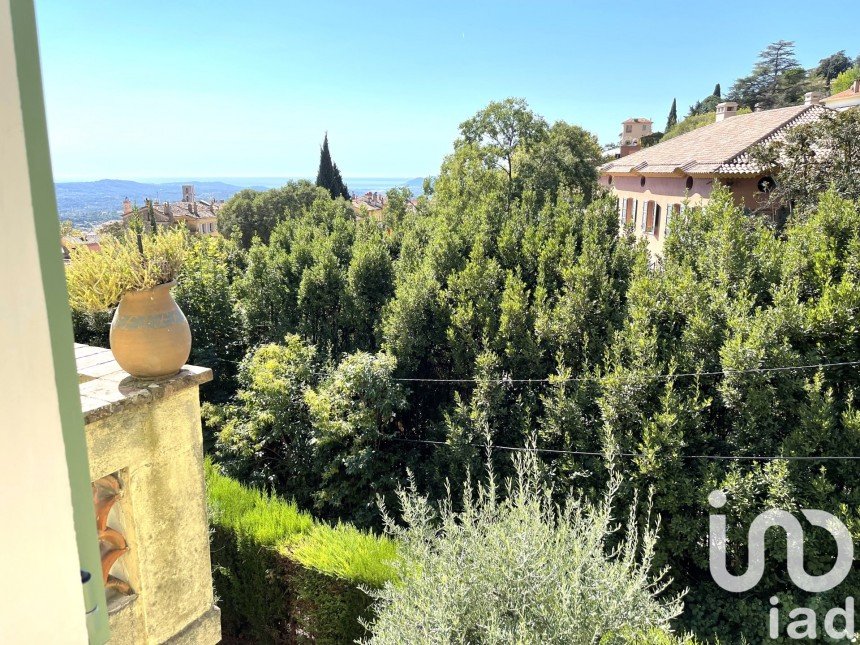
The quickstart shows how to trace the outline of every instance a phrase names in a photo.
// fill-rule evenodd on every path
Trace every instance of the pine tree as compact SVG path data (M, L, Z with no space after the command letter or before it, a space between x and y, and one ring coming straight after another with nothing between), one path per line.
M673 98L673 101L669 113L665 130L667 132L677 124L677 112L676 99Z
M715 86L714 90L712 95L718 98L721 98L721 87L719 82Z
M318 173L316 180L316 185L324 188L329 191L333 198L342 197L348 200L349 196L348 188L344 183L341 174L336 165L332 162L326 133L323 144L321 149Z

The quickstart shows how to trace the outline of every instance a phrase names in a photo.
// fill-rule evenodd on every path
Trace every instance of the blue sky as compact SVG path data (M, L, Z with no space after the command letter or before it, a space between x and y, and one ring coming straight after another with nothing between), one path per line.
M494 99L521 95L549 121L562 119L593 131L605 143L616 140L622 119L633 116L649 117L662 130L673 97L677 97L680 114L720 82L725 93L735 78L749 72L759 51L778 38L796 41L799 61L809 68L823 57L844 48L852 59L860 52L860 1L829 2L563 2L358 2L172 1L36 0L52 156L56 179L315 176L321 137L328 130L334 159L347 177L416 177L435 173L457 134L457 124Z

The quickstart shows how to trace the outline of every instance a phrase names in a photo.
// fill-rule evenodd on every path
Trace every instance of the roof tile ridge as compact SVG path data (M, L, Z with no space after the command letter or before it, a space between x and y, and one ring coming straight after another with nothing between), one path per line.
M751 149L782 130L788 127L802 116L814 108L824 106L812 105L807 106L799 106L803 108L787 121L776 127L760 137L752 143L747 146L742 150L727 160L720 163L721 166L733 163L739 158ZM797 107L795 106L786 106L789 107Z

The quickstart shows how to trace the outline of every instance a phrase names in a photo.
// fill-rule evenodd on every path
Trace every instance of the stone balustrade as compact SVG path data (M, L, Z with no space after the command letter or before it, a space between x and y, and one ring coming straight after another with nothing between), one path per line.
M184 643L206 645L220 641L220 612L214 604L210 562L208 525L204 485L199 386L213 378L210 369L186 365L177 375L155 381L136 380L120 368L109 349L76 344L75 349L102 559L102 576L107 593L111 642L124 644L151 643Z

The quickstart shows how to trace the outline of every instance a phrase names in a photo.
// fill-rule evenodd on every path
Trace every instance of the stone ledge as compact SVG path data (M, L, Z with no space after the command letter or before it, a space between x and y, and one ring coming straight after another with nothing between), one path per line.
M213 645L221 641L221 634L220 609L214 605L203 614L188 625L181 631L165 642L170 645Z
M74 347L78 374L81 403L86 425L117 413L131 406L139 405L159 399L179 391L211 381L213 377L211 369L204 367L186 365L175 375L155 380L143 380L134 378L122 369L115 360L110 350L76 343Z

